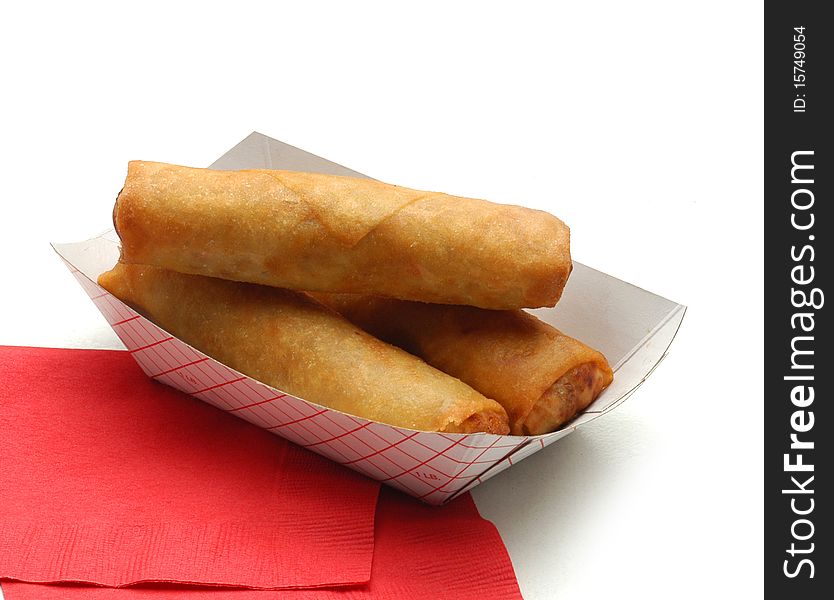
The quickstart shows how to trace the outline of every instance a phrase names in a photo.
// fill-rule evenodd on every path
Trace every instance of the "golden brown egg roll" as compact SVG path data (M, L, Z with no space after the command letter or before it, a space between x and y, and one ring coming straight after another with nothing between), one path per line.
M613 373L606 359L601 353L570 337L524 311L493 311L470 307L429 304L343 294L312 294L315 298L338 311L362 329L423 359L433 366L463 381L485 395L498 401L508 412L511 433L515 435L537 435L553 431L573 418L590 404L613 380Z
M122 262L153 265L177 271L298 290L358 293L447 304L463 304L495 309L552 306L557 302L571 270L568 226L547 212L395 186L368 179L274 170L218 171L151 162L132 161L114 209L114 223L122 242Z
M333 311L300 293L257 285L178 273L158 268L118 263L114 269L99 276L100 285L166 330L199 350L231 367L264 383L312 402L360 417L402 427L427 431L508 433L507 414L501 406L460 381L428 365L423 361L364 332Z

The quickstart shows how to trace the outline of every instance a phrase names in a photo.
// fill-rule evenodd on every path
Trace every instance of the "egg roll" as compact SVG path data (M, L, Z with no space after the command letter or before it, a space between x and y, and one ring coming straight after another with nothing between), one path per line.
M446 304L464 304L493 309L552 306L558 301L571 269L568 228L559 218L542 211L390 185L369 179L275 170L220 171L133 160L114 208L114 224L122 242L122 262L147 264L182 272L298 290L368 294Z
M312 294L316 299L329 306L372 335L404 349L444 372L458 378L483 394L498 401L508 413L511 433L515 435L538 435L553 431L568 422L589 405L613 381L613 373L605 357L599 352L524 311L491 311L473 307L440 305L343 294Z
M159 268L118 263L114 269L99 276L99 284L159 326L199 350L250 377L308 401L363 418L409 429L464 433L483 432L507 434L507 414L501 406L455 378L437 370L421 360L362 331L335 312L300 293L269 287L179 273Z

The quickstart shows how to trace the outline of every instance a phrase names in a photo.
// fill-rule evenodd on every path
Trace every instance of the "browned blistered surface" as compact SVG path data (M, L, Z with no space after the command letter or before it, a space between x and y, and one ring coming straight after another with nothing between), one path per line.
M314 294L315 298L338 311L364 330L421 358L439 369L464 381L483 394L500 402L509 415L511 433L518 435L535 435L553 431L587 407L614 378L606 358L599 352L523 311L491 311L472 307L429 304L342 294Z
M542 211L431 192L419 191L364 179L274 170L216 171L134 160L114 209L114 223L122 241L122 260L129 263L150 264L178 271L300 290L360 293L448 304L464 304L496 309L553 306L559 298L571 269L568 227L557 218Z
M418 430L457 432L485 431L501 434L508 433L506 413L501 406L460 381L428 365L421 360L366 333L336 313L302 294L281 289L178 273L158 268L119 263L114 269L101 275L99 284L180 339L238 371L279 389L312 402L367 419Z

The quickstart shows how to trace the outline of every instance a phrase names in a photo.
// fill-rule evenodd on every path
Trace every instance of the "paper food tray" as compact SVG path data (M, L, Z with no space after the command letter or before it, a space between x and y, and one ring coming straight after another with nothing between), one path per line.
M201 353L147 320L95 283L101 273L113 267L119 255L118 238L113 230L84 242L52 245L146 374L335 461L430 504L442 504L604 414L631 395L662 360L684 316L685 307L577 263L557 308L530 311L540 318L604 353L616 372L612 385L579 417L557 432L539 436L501 436L490 434L455 434L413 431L355 417L297 398L250 378ZM358 173L255 132L210 166L219 169L271 168L363 177Z

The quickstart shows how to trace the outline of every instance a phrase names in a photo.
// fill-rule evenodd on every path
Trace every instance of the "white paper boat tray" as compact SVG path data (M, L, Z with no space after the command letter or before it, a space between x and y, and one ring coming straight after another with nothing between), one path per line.
M114 266L119 254L118 238L112 230L84 242L52 245L146 374L339 463L430 504L442 504L610 411L633 393L664 357L686 312L684 306L577 263L557 308L530 311L540 318L603 352L615 370L615 381L584 413L557 432L539 436L501 436L489 434L454 434L413 431L355 417L300 399L250 378L201 353L144 318L95 283L99 275ZM253 133L210 166L219 169L270 168L356 176L363 175L258 133Z

